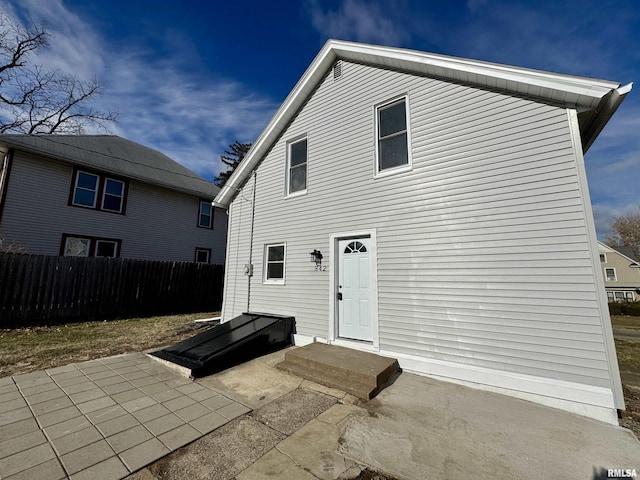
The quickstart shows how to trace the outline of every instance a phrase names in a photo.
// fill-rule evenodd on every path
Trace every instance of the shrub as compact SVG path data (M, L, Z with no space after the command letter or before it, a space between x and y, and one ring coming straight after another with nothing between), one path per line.
M621 315L640 316L640 302L614 302L609 304L609 310L611 315Z

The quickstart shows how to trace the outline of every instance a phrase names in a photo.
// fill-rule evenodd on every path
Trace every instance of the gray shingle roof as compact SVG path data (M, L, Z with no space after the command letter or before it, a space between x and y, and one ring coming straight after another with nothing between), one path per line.
M78 165L122 176L211 199L218 193L219 188L160 152L120 137L112 135L44 135L0 134L0 144L4 144L11 148L45 156Z
M610 247L637 263L640 263L640 261L635 255L630 247L624 246L612 246Z

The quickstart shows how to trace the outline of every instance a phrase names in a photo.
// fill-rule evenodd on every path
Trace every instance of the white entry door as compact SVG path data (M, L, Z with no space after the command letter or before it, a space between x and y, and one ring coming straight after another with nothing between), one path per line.
M339 266L337 295L338 309L338 337L366 341L372 341L373 337L371 313L371 262L370 258L371 242L370 238L359 238L355 239L341 239L338 243L338 252Z

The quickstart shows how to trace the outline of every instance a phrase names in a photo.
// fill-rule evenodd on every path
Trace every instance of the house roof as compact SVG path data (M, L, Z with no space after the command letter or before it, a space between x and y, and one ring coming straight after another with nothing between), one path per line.
M630 265L636 267L640 267L640 261L634 254L630 247L622 246L611 246L607 245L602 242L598 241L599 249L601 252L610 253L617 253L624 257L635 265Z
M213 199L218 192L219 188L160 152L118 136L110 135L50 135L0 134L0 145L70 163L137 180L209 199Z
M220 206L228 206L238 190L262 158L275 142L324 78L336 60L343 60L478 86L536 98L541 100L567 105L577 109L584 152L588 149L630 90L631 84L624 86L614 82L529 69L404 49L333 40L328 40L256 141L251 149L217 196L214 202Z
M615 250L619 253L635 263L640 263L640 261L635 255L630 247L622 246L612 246L611 248Z

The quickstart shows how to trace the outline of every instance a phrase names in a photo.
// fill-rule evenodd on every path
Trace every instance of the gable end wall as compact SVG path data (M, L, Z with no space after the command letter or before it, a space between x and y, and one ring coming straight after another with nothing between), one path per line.
M295 315L299 334L323 338L329 336L329 273L314 272L308 252L321 249L329 267L330 234L374 229L377 237L379 350L409 357L519 375L533 376L608 390L612 388L603 337L592 255L567 110L555 106L433 79L343 62L343 76L336 82L329 74L257 168L253 233L253 276L250 286L250 310ZM413 167L410 172L374 179L374 105L407 94L410 111ZM241 270L249 258L252 178L232 202L224 319L229 319L247 309L247 278ZM308 142L308 194L293 198L284 198L286 141L306 133ZM286 286L262 284L264 244L287 241Z

